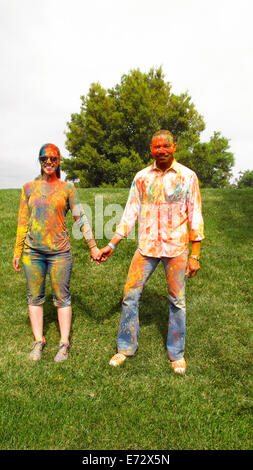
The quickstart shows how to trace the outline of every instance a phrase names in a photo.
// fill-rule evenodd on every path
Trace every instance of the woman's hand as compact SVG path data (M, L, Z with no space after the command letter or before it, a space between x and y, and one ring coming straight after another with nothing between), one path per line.
M91 262L96 261L97 264L101 263L100 262L100 251L97 247L96 245L95 247L91 248L90 251L90 256Z
M19 272L20 270L19 262L20 258L16 257L13 257L12 264L15 271Z

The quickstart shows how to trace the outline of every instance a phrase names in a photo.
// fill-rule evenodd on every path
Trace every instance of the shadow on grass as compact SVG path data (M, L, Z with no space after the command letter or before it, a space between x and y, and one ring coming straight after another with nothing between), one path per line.
M104 304L103 307L103 311L100 307L99 304L96 304L96 310L94 310L94 308L87 307L87 305L83 303L81 298L77 295L73 296L73 297L77 303L76 305L78 305L78 310L82 309L82 311L86 313L84 314L90 317L89 318L97 322L98 323L100 323L109 319L115 315L121 313L122 301L122 299L119 299L114 302L113 303L113 298L110 303L110 307L108 309L104 309ZM74 302L73 304L73 309L74 307ZM79 312L78 316L81 313Z
M158 296L156 292L151 288L146 288L142 295L139 306L140 330L144 326L155 324L163 340L164 347L166 351L167 336L168 332L169 308L169 301L167 296L163 294Z
M169 309L169 301L167 296L163 294L158 296L155 290L146 286L142 294L139 304L139 311L140 331L140 335L143 326L147 326L153 324L155 324L162 337L165 349L166 349L167 335L168 331ZM119 300L115 301L111 306L105 313L98 315L94 316L90 311L86 309L86 313L92 317L92 319L99 323L109 319L117 314L118 314L118 324L120 323L120 319L122 307L122 298ZM79 296L75 296L75 298ZM79 307L80 310L80 304Z

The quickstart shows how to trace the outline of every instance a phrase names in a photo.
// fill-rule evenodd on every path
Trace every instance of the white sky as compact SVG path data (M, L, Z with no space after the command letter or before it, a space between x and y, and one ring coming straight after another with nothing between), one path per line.
M39 174L38 151L45 142L52 142L59 146L63 156L67 156L64 131L72 113L80 111L80 96L87 94L91 83L99 81L104 88L109 88L120 82L121 75L137 67L143 72L162 65L165 78L172 86L172 92L179 94L188 90L197 109L204 117L206 129L201 136L201 141L207 141L214 131L219 131L228 138L236 160L234 176L241 170L253 169L252 113L253 61L252 0L45 0L0 0L0 62L1 66L0 83L0 188L12 188L19 187Z

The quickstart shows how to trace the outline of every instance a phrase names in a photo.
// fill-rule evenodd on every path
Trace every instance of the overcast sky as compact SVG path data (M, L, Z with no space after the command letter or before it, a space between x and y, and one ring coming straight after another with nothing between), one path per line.
M253 44L251 0L59 0L0 0L0 61L1 67L0 82L0 188L18 188L39 174L38 153L41 146L47 142L55 143L60 149L63 156L67 156L64 131L72 113L80 111L80 96L87 94L91 83L99 81L104 88L112 87L120 81L121 76L135 67L146 73L151 67L162 66L166 81L171 82L173 94L188 91L199 113L205 117L206 129L201 135L201 140L206 142L215 130L230 139L231 150L235 157L235 176L240 170L253 169L253 145L252 132L253 100L252 96L253 80Z

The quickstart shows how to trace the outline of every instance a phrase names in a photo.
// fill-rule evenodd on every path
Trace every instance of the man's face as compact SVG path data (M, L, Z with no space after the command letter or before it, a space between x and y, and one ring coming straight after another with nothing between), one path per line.
M151 150L153 158L158 162L162 163L166 163L171 160L176 149L176 145L173 140L172 136L162 134L157 136L153 137L151 145Z

